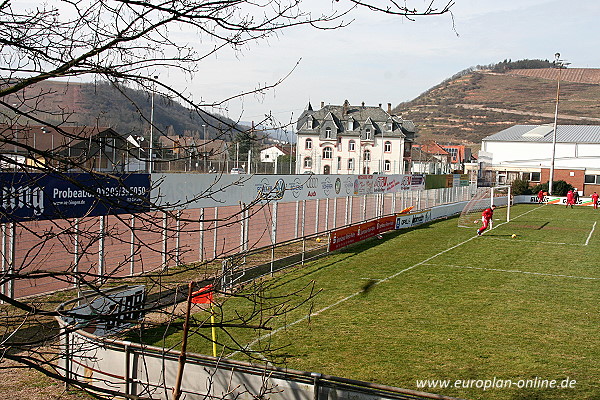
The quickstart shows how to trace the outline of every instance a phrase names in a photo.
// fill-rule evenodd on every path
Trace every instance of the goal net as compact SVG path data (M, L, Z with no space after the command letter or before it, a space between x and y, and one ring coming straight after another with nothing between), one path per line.
M479 224L481 221L481 215L484 210L492 205L499 207L506 207L507 222L510 220L510 209L512 201L510 191L510 186L498 186L494 187L486 187L478 188L474 196L464 207L458 220L458 226L472 228L474 223Z

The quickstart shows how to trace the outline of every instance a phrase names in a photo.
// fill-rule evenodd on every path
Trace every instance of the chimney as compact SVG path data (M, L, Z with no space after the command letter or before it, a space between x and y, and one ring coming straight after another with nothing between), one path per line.
M325 103L323 102L325 101L321 101L321 108L324 108Z
M379 103L379 108L383 107L382 106L382 103Z
M361 103L363 109L365 106L365 105L364 101Z
M388 103L388 114L391 114L392 112L392 104L390 103Z

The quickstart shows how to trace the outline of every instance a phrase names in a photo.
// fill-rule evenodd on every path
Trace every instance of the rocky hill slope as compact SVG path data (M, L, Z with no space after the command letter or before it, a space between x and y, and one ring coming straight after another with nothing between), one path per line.
M483 70L471 72L454 79L448 80L427 91L412 101L400 104L392 111L414 122L418 128L418 142L433 139L440 143L460 143L476 149L483 138L515 124L538 124L553 123L556 103L558 69L534 69L511 70L501 73ZM560 97L558 119L558 124L600 124L600 69L574 69L560 69Z

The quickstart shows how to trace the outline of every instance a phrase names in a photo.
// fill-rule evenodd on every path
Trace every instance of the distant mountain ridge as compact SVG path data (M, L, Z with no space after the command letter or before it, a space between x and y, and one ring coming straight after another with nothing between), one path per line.
M411 101L399 104L393 111L414 122L418 128L418 142L433 139L440 143L460 143L476 149L483 138L516 124L544 124L553 122L556 102L557 81L559 70L552 68L536 68L534 69L509 69L503 72L496 72L492 70L479 70L461 74L455 78L442 82ZM560 100L559 105L558 122L566 124L600 124L600 69L571 68L561 70Z
M11 96L8 101L28 111L35 109L51 111L52 114L45 112L39 117L52 124L99 126L110 127L122 135L142 135L148 137L152 107L152 97L150 93L125 87L116 88L108 83L77 83L48 80L36 84L18 95ZM198 114L175 102L157 95L154 99L154 121L156 134L193 136L203 139L205 124L207 139L215 138L219 133L219 126L225 130L227 125L248 129L228 118L215 114L204 113ZM232 137L234 133L227 135Z

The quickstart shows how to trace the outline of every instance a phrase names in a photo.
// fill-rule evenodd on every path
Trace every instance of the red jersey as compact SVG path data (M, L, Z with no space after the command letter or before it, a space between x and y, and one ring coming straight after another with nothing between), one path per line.
M597 193L593 193L591 197L593 202L597 203L599 198L599 195Z
M487 220L491 220L494 212L492 208L491 207L486 209L482 212L482 216Z

